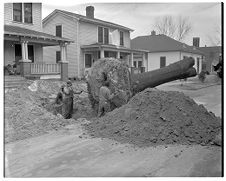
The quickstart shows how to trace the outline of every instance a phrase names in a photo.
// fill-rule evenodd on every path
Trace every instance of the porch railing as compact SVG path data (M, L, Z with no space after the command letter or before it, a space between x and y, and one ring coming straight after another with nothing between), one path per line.
M40 74L44 75L48 74L46 75L51 74L60 74L61 72L61 64L55 64L39 63L32 63L31 66L31 74Z

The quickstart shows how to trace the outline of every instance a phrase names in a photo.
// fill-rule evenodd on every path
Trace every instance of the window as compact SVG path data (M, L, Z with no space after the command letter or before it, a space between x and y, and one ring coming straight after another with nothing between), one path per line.
M120 33L120 45L122 45L123 47L124 43L123 32L121 30Z
M109 44L109 29L108 28L98 27L98 42L100 43Z
M62 37L62 25L57 25L56 28L56 36L61 37Z
M22 22L22 3L13 3L13 21Z
M167 66L166 65L166 57L164 56L165 57L160 57L160 68Z
M142 61L138 61L138 68L141 67L142 67Z
M110 57L109 52L110 51L104 51L104 57Z
M32 23L32 3L24 3L24 22L27 23Z
M104 44L109 44L109 30L106 28L104 28Z
M90 68L92 65L92 55L90 54L85 54L85 68Z
M56 51L56 63L59 63L61 60L61 52L60 51Z

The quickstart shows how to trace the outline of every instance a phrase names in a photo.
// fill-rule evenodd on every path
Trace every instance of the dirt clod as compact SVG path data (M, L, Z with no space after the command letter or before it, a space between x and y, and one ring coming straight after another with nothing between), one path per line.
M86 129L96 137L110 138L123 143L130 143L141 147L150 145L171 144L200 144L209 145L215 138L221 129L221 119L210 113L202 106L197 105L192 99L180 92L170 91L167 92L149 88L137 94L125 105L107 114L103 118L92 120L90 124L85 126Z

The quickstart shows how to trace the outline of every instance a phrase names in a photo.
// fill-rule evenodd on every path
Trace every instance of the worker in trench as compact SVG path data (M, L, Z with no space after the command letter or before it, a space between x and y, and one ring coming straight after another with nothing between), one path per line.
M110 107L110 103L112 99L116 96L115 94L111 94L111 92L109 88L109 81L106 80L100 88L99 95L99 104L98 113L98 117L100 117L104 115L111 110Z
M72 118L73 110L73 96L74 92L73 90L71 81L69 81L71 80L67 81L66 85L62 85L60 90L56 98L56 103L59 104L59 102L62 102L62 108L61 113L62 111L62 115L65 119L69 119Z

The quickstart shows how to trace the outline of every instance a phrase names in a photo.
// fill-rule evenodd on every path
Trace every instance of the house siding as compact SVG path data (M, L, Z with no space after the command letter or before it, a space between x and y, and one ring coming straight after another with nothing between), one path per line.
M10 41L4 41L4 66L5 66L9 64L13 65L15 62L15 55L14 51L15 53L14 46L14 42Z
M148 53L148 71L155 70L155 69L159 69L160 67L160 58L161 56L165 56L166 58L166 66L170 64L180 60L180 53L178 52L158 52L154 53Z
M7 25L17 26L20 27L37 31L42 31L42 7L41 3L32 3L32 10L33 24L23 23L13 21L13 3L5 3L4 6L4 24Z
M201 57L203 56L196 54L184 52L180 52L178 51L176 52L164 52L148 53L148 71L149 71L161 68L160 67L160 58L161 56L165 56L166 58L166 66L172 63L174 63L183 59L183 56L192 57L195 59L195 63L194 67L197 71L197 58L200 58L200 63L201 61ZM197 72L199 72L198 70Z
M34 48L34 62L43 62L43 50L42 45L38 44L33 44Z
M77 42L78 42L77 37L77 24L76 19L69 18L65 16L60 14L55 14L48 22L43 25L43 31L46 33L51 34L55 36L55 29L56 25L62 25L62 37L74 40L74 42L67 46L67 51L68 71L68 76L70 77L74 77L78 76L78 70L77 68L79 60L78 57L79 57L79 53L77 50L78 45ZM44 47L43 54L45 60L44 61L51 63L56 63L56 51L60 51L60 47L58 46L54 46L52 47Z

